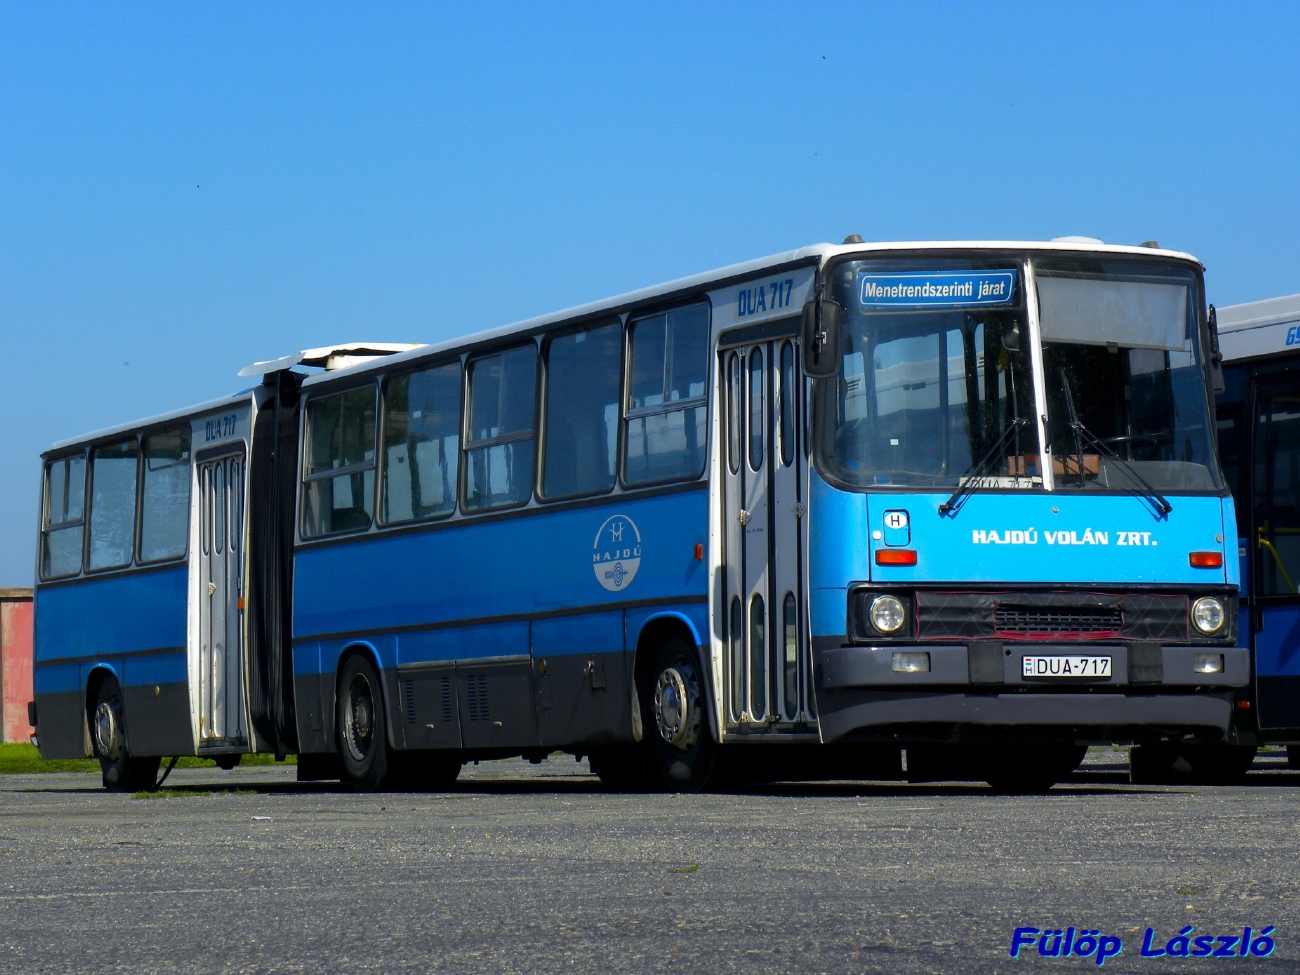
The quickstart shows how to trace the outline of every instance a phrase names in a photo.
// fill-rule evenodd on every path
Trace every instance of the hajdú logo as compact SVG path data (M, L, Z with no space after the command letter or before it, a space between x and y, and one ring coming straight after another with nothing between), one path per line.
M636 525L629 517L616 515L607 519L598 529L593 546L593 570L600 585L608 591L617 592L626 588L636 576L641 560L641 538Z

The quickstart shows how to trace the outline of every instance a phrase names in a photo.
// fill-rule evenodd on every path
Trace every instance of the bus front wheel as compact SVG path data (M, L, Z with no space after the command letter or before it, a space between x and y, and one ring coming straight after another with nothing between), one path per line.
M358 791L369 792L381 788L388 774L391 757L388 749L383 698L378 673L366 657L357 654L347 660L340 674L336 711L336 729L344 781Z
M116 680L110 677L101 683L97 693L95 708L92 714L92 737L95 755L100 760L103 787L109 791L122 792L148 791L154 788L160 763L160 757L136 757L129 754L125 733L125 715L120 688Z
M1033 744L1012 747L990 748L984 757L986 780L995 792L1006 794L1045 794L1056 784L1066 779L1081 763L1087 752L1086 746L1067 744Z
M654 655L645 687L640 688L645 731L652 771L671 792L699 792L705 788L714 774L717 763L717 745L709 729L705 699L706 692L696 650L687 640L674 638L660 644Z

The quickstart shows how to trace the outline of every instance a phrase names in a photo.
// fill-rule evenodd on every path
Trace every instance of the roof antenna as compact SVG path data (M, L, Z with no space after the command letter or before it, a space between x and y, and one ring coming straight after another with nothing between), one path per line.
M1158 240L1147 240L1142 242L1139 246L1146 248L1159 249L1160 247Z
M850 234L842 240L842 245L861 244L864 242L862 236L858 234Z

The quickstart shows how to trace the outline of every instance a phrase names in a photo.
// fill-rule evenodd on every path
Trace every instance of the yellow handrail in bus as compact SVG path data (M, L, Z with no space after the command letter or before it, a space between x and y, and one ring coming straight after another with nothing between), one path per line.
M1284 580L1292 594L1297 594L1297 589L1294 583L1291 579L1274 545L1261 535L1257 540L1259 545L1271 554L1276 565Z

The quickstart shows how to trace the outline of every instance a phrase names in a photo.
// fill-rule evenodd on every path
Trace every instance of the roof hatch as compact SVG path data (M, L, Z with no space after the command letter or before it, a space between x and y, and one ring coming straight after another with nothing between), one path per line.
M278 359L256 362L239 371L239 377L250 377L264 375L291 368L296 365L322 367L327 371L341 370L386 356L419 348L422 343L377 343L353 342L305 350Z

